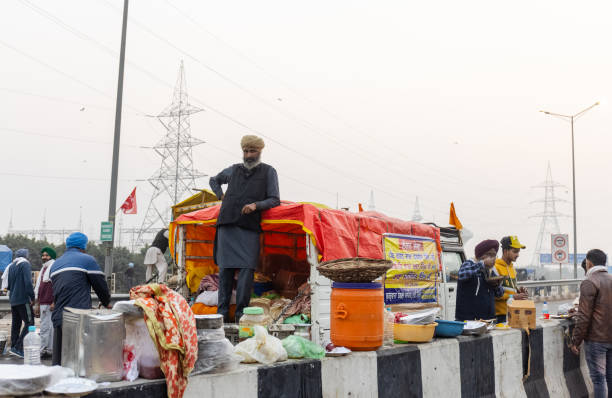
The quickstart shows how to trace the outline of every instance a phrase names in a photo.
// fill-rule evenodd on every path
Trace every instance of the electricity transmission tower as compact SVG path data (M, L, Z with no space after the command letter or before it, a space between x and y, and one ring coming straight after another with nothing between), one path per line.
M544 203L543 211L529 218L541 218L540 227L534 251L532 258L531 265L540 265L540 254L543 253L543 243L545 239L550 243L550 234L556 234L560 233L558 217L566 217L566 215L557 212L556 205L559 202L567 202L566 200L560 199L555 196L555 188L566 187L558 182L553 181L551 171L550 162L548 162L546 181L533 187L536 188L544 188L544 198L530 203ZM546 253L550 253L549 249Z
M171 219L171 205L178 203L188 193L196 186L196 179L207 176L194 169L192 148L205 142L191 136L190 116L203 110L190 104L187 92L183 62L181 61L180 69L174 90L172 103L159 114L155 116L167 131L164 137L152 148L161 158L161 166L147 181L151 184L154 190L137 237L137 246L143 246L160 229L168 226Z
M423 218L420 212L420 208L419 204L418 195L415 200L415 203L413 213L411 220L411 221L418 222L422 221L424 219Z
M9 223L8 233L11 234L27 236L28 237L45 241L48 240L55 243L63 243L68 235L73 232L83 232L82 211L82 206L80 209L78 224L76 228L48 228L46 220L46 208L44 211L41 226L40 228L22 229L15 229L13 226L13 215L11 210L11 217Z

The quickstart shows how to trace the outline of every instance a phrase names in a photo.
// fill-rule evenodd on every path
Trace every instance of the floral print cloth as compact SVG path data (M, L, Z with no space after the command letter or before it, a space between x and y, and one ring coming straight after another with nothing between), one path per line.
M161 368L166 378L168 398L181 398L187 386L188 376L193 369L197 356L198 351L197 332L194 314L183 297L166 286L158 284L150 284L133 287L130 291L130 298L135 301L135 305L143 309L145 322L159 354Z

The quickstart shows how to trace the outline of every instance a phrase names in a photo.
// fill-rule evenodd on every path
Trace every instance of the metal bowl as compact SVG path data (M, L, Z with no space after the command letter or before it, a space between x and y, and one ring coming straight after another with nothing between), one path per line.
M11 396L17 396L37 394L43 391L51 381L51 368L44 366L18 365L0 365L0 396L8 395Z

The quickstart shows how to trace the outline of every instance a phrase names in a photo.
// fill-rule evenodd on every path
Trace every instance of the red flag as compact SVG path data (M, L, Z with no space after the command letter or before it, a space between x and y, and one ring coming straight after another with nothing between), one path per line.
M121 206L120 209L124 211L122 212L125 214L137 214L136 190L136 188L134 188L132 192L127 198Z

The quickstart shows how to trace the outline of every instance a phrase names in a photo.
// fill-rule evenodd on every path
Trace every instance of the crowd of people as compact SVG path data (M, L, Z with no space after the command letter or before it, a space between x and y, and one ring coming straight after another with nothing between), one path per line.
M43 264L35 283L32 282L32 267L28 259L29 253L27 249L20 249L15 252L15 258L7 267L2 275L2 288L8 290L12 317L11 329L10 354L23 358L23 342L30 326L35 324L34 316L40 316L41 357L51 357L53 365L61 365L62 335L62 315L64 308L91 309L91 293L92 287L103 306L110 308L110 294L105 276L94 258L86 252L88 237L79 231L69 235L66 241L66 251L58 259L54 248L44 247L40 253Z
M219 299L218 312L224 316L226 322L230 322L229 307L233 286L236 285L236 302L235 321L241 317L243 308L248 305L260 248L261 211L280 205L280 198L277 173L273 167L261 162L261 153L265 143L260 137L248 135L242 138L243 162L230 166L210 179L210 187L222 202L217 222L213 254L215 262L219 267ZM95 291L103 306L109 306L110 294L104 274L92 256L86 254L87 237L79 231L67 237L65 254L57 258L53 248L45 247L40 253L43 265L34 287L31 278L31 266L26 249L17 250L13 261L2 274L2 288L10 290L10 300L12 316L11 354L23 357L23 340L36 314L41 318L41 355L52 356L53 365L61 363L62 311L67 307L86 309L91 308L91 288ZM480 242L475 248L475 259L464 262L458 271L457 284L456 320L494 320L499 323L507 322L507 299L524 300L529 298L527 290L517 285L517 271L514 264L525 246L514 236L505 236L498 241L490 239ZM607 315L612 306L612 275L608 274L606 266L607 258L603 251L594 249L589 251L582 265L586 278L581 284L578 308L574 315L575 324L570 347L577 355L583 342L596 397L608 396L606 391L612 392L612 318ZM164 283L168 266L164 254L168 247L168 229L162 229L156 236L145 257L147 283L152 279L153 269L157 269L160 283ZM130 263L127 274L131 286L134 266ZM221 189L227 183L227 191ZM497 257L501 246L501 258Z
M484 240L475 246L475 260L468 260L461 265L458 274L456 313L456 319L460 321L475 320L489 320L494 319L498 322L506 322L507 301L511 295L514 300L525 300L529 298L527 290L518 286L514 263L525 246L521 244L516 236L506 236L499 240ZM612 308L612 276L606 271L607 256L601 249L591 249L582 264L586 279L581 283L578 308L571 313L576 323L571 338L570 349L578 356L583 342L586 360L594 387L595 398L609 397L608 392L612 395L612 318L608 315ZM501 258L496 257L501 245L502 252Z

